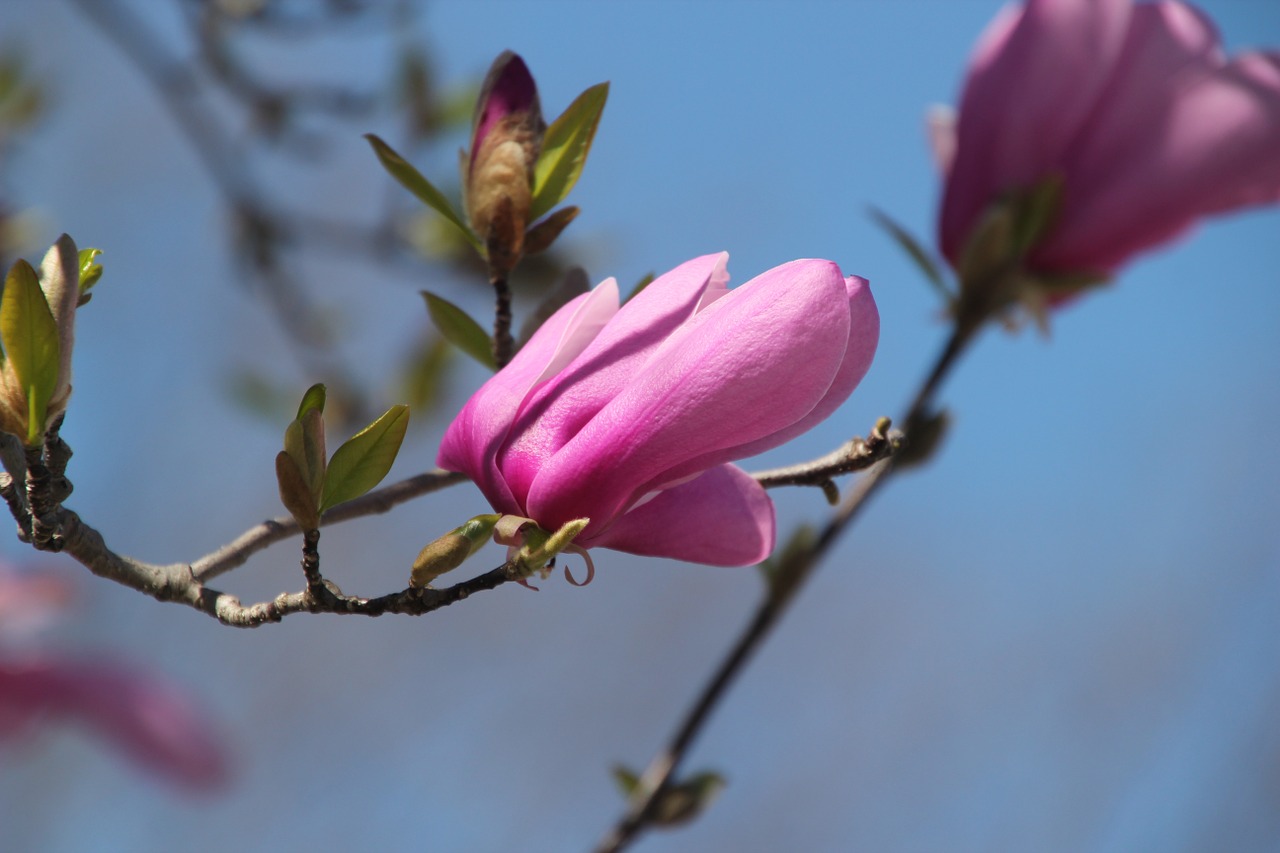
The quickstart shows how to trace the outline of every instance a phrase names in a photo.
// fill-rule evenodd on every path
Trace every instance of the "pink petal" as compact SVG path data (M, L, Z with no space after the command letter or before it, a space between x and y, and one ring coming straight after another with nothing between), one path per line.
M822 399L805 415L786 428L733 448L733 459L744 459L781 445L803 434L832 415L845 401L865 376L871 365L878 344L879 332L879 315L867 280L857 276L847 276L845 282L850 311L850 326L847 347L843 361ZM709 466L702 464L702 458L678 467L670 473L678 477Z
M504 513L524 515L523 507L513 496L497 466L499 446L506 440L517 413L529 394L584 350L618 309L617 283L610 278L595 289L568 302L548 319L505 368L494 375L475 393L447 429L438 452L437 464L444 469L464 473L476 483L495 509Z
M523 505L531 485L544 461L566 444L577 432L628 385L670 334L690 319L700 308L727 293L726 253L696 258L655 279L641 293L626 303L576 359L528 397L511 432L514 440L500 451L497 463L518 504Z
M829 261L795 261L769 271L711 304L666 339L643 369L568 442L541 466L526 501L529 514L548 527L585 515L603 526L654 486L675 479L670 472L695 458L706 468L733 459L737 449L782 432L813 410L824 399L845 359L850 325L847 288L837 266Z
M470 149L471 167L475 162L475 158L489 132L505 117L514 113L540 110L536 85L523 59L508 50L496 60L484 82L477 104Z
M1038 268L1110 271L1137 252L1170 239L1204 215L1246 205L1274 201L1280 196L1280 57L1254 54L1225 63L1213 24L1190 7L1168 2L1138 7L1113 84L1104 95L1075 155L1066 164L1069 174L1060 227L1032 260Z
M604 547L645 556L664 557L709 565L738 566L759 563L772 552L776 534L773 504L763 488L749 475L735 466L726 464L710 469L692 481L665 491L625 513L606 530L579 543L587 547Z
M1130 0L1030 0L1023 8L1007 7L993 20L975 52L960 104L955 159L945 191L940 220L940 242L944 255L954 262L985 207L1010 190L1027 188L1057 170L1106 84L1122 47L1131 8Z
M211 731L209 723L188 700L169 685L123 667L104 662L76 662L47 660L0 661L0 736L36 724L63 718L89 726L125 752L129 758L190 789L209 789L225 784L229 770L225 752Z

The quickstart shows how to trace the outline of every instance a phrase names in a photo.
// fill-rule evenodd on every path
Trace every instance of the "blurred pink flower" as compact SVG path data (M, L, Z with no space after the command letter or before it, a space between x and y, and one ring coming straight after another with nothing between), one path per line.
M0 658L0 742L28 735L33 727L57 721L77 722L93 730L120 749L130 759L189 789L217 788L227 780L228 768L222 747L212 734L212 727L187 698L168 685L148 675L105 660L72 661L50 657L26 657L15 659Z
M1196 9L1174 1L1135 4L1127 0L1032 0L1001 11L978 43L961 98L955 144L940 215L940 246L954 266L986 210L1012 193L1028 191L1047 179L1061 177L1063 195L1056 220L1026 257L1026 269L1036 273L1111 273L1134 255L1174 237L1203 216L1280 199L1280 54L1255 52L1225 59L1214 25Z
M57 722L71 722L86 726L123 751L127 757L190 790L208 790L226 782L229 769L224 749L213 733L213 726L187 698L170 685L135 668L103 659L75 660L40 652L0 652L0 744L16 742L32 734L37 727ZM0 638L10 641L24 639L17 635L45 627L55 610L64 607L70 598L69 586L51 574L17 571L0 564Z
M879 317L866 280L844 276L829 260L799 260L777 267L730 292L725 253L696 258L659 277L619 309L617 284L612 278L558 310L506 367L476 392L447 430L437 458L440 466L471 476L497 511L532 518L548 531L579 517L592 520L574 544L717 565L748 565L771 553L775 536L774 507L761 486L730 462L780 445L825 419L847 398L869 368L878 341Z

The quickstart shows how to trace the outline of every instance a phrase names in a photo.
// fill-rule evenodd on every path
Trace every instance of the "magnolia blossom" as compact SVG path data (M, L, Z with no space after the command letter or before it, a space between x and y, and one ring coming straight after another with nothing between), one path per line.
M992 22L976 49L963 92L940 220L940 245L947 258L956 265L977 224L993 204L1052 179L1062 180L1060 207L1048 231L1024 258L1027 270L1046 274L1111 273L1135 254L1174 237L1204 215L1280 200L1280 54L1256 52L1225 58L1214 25L1196 9L1175 1L1133 4L1130 0L1029 0L1025 5L1008 7Z
M620 309L617 284L612 278L560 308L506 366L477 391L446 431L437 464L472 478L498 512L528 517L549 531L580 517L591 522L574 544L717 565L748 565L770 554L775 540L774 506L758 482L729 462L781 445L826 418L848 397L870 366L878 338L879 316L866 280L843 276L834 262L802 259L774 268L736 289L727 289L726 253L696 258L659 277Z

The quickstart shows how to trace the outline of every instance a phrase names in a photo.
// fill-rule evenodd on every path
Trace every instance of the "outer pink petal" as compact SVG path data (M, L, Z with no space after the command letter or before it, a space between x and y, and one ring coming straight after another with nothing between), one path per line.
M985 207L1010 190L1026 188L1056 171L1107 84L1121 48L1131 9L1130 0L1031 0L1022 8L1005 8L991 24L976 49L960 104L955 158L944 194L940 224L940 245L945 256L954 262Z
M523 514L523 507L513 496L496 464L498 453L508 434L521 405L532 391L584 350L618 309L617 283L610 278L593 290L570 301L549 318L506 367L489 379L472 397L447 429L438 453L437 464L445 469L466 474L476 483L494 508L504 513Z
M228 767L222 745L213 737L209 723L188 700L166 684L113 664L39 660L0 663L0 735L59 717L80 722L98 731L135 761L187 787L199 789L216 787L227 781Z
M759 563L772 552L776 534L774 507L766 492L752 477L733 465L722 465L711 469L688 483L666 490L621 516L608 530L579 542L586 547L603 547L646 556L665 557L710 565L737 566Z
M843 360L825 395L808 413L783 429L733 448L733 459L744 459L781 445L803 434L825 420L843 404L869 370L878 344L879 332L879 315L867 280L857 276L848 276L845 280L850 312L850 328L847 347ZM668 473L675 479L706 467L699 458Z
M1123 58L1113 80L1067 169L1068 178L1060 227L1031 261L1041 269L1112 270L1135 253L1169 239L1206 214L1280 197L1280 56L1250 55L1225 63L1213 24L1194 10L1177 2L1137 6Z
M639 295L627 302L573 362L530 395L513 428L511 442L501 452L497 464L517 503L523 505L529 489L543 462L561 448L608 403L621 393L671 333L689 320L700 308L727 293L726 253L698 257L653 280Z
M776 434L803 418L824 398L845 358L849 336L849 311L844 279L833 262L812 260L794 262L772 269L709 306L668 338L641 372L558 452L544 463L529 492L528 513L546 526L585 516L604 526L641 496L637 491L695 457L706 467L735 459L735 449Z

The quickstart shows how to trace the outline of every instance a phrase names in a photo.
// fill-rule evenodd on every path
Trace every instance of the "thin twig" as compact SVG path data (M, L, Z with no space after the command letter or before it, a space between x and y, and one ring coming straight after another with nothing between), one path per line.
M757 608L751 619L700 693L664 749L651 760L633 791L624 814L609 830L595 849L595 853L615 853L627 847L649 824L687 753L736 678L757 648L765 640L818 564L893 472L893 457L879 461L841 504L816 538L811 548L797 553L779 571L784 577L770 585L770 592ZM921 424L931 414L934 397L943 381L974 336L976 329L957 326L915 396L903 421L907 427L904 441L910 442L912 424Z
M752 477L766 489L791 485L807 485L823 487L830 483L833 477L869 468L877 462L893 453L901 441L901 433L890 433L891 421L887 418L880 418L866 439L855 437L839 448L817 459L808 462L752 473Z

